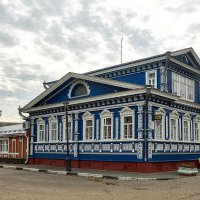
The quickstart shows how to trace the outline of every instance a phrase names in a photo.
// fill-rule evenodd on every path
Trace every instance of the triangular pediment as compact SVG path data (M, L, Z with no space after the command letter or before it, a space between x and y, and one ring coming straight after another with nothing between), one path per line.
M171 57L180 62L196 69L200 69L200 60L199 58L193 49L194 48L186 48L188 49L184 49L173 52L171 52Z
M22 109L24 113L27 109L34 107L41 106L49 104L58 103L64 102L76 99L77 98L81 98L93 96L98 96L106 94L119 92L138 88L142 88L142 86L108 79L96 77L96 76L85 75L74 73L68 73L63 77L48 88L42 93L34 99ZM82 86L85 91L85 93L80 93L79 97L75 95L74 90L76 89L82 92L82 91L79 86Z

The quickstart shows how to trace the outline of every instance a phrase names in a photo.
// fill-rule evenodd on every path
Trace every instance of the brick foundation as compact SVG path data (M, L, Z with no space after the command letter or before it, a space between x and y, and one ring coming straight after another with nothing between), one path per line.
M147 163L141 162L113 162L93 161L72 160L72 168L77 168L96 169L103 170L122 171L133 172L148 173L157 172L172 171L176 171L181 164L186 164L191 166L198 167L199 166L198 161L191 161L171 162L151 162ZM65 167L65 160L47 159L29 159L29 164L34 165L45 165L54 166Z

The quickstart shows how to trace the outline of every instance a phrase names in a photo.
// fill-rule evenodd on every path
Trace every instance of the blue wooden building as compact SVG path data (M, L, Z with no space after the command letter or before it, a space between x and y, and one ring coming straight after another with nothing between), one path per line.
M31 131L30 152L29 159L31 164L43 164L64 166L65 162L67 145L66 144L66 116L64 103L68 102L68 126L69 149L73 167L132 171L141 172L148 172L174 170L182 163L197 165L200 157L200 65L200 59L192 48L188 48L180 50L142 59L89 72L84 74L68 73L59 80L46 84L46 90L21 109L25 113L29 113L31 124Z

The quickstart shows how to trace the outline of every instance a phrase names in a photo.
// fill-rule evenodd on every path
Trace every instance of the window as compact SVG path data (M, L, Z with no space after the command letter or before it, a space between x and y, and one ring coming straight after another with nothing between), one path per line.
M77 80L73 82L70 87L68 95L69 98L78 97L85 96L90 94L90 91L89 86L87 82L82 80Z
M190 123L191 119L189 114L187 112L185 115L184 113L183 120L183 140L185 141L189 141L190 139Z
M102 111L100 115L101 119L101 138L104 140L108 140L113 138L113 114L108 110L106 109Z
M38 129L37 134L37 141L40 142L45 141L45 121L43 119L39 118L37 121L37 131Z
M184 141L188 141L189 139L189 122L188 121L184 121L184 127L183 125L184 131L183 129L184 137Z
M181 97L184 99L192 101L194 101L194 82L193 80L178 74L174 72L172 74L172 93Z
M39 124L39 134L38 141L44 141L45 139L45 125L43 124Z
M111 122L111 118L107 118L103 119L103 139L111 139L111 129L112 125Z
M194 141L199 141L200 137L199 138L200 131L199 122L195 122L194 125Z
M8 153L8 140L6 139L7 140L2 139L4 140L0 140L0 152L3 153Z
M129 117L124 117L124 138L130 139L131 137L132 139L133 132L132 134L133 127L132 122L133 124L132 120L132 116L127 116Z
M73 129L72 116L71 115L68 115L68 140L72 140L72 127ZM62 118L63 126L63 135L62 140L65 141L67 140L66 129L66 116L65 114Z
M155 70L150 70L152 71L147 71L146 74L146 85L150 85L155 88L157 88L157 71Z
M161 119L159 120L155 120L155 136L156 140L163 140L165 135L164 132L165 134L165 112L163 108L159 108L155 114L157 115L161 115Z
M171 119L170 122L171 131L170 134L170 139L173 140L177 140L177 132L178 128L177 123L178 125L178 120L176 119Z
M163 132L163 125L162 120L156 120L155 125L156 139L161 140L162 140L163 136L162 138Z
M57 139L57 123L56 122L52 122L51 125L51 141L56 141Z
M87 95L87 90L85 86L81 84L82 85L77 85L79 86L75 89L74 93L74 96L80 96Z
M133 124L134 120L134 111L130 108L126 106L126 107L123 108L120 113L121 119L121 139L133 139L134 137L134 128Z
M51 117L49 118L50 128L50 132L49 130L50 134L50 141L54 141L52 142L58 141L58 137L57 124L57 118L55 117Z
M93 121L91 120L86 120L85 133L85 139L88 140L92 140L93 136Z
M94 138L94 115L91 113L87 111L87 112L84 113L82 117L83 119L83 140L93 140Z
M179 115L177 111L175 109L170 115L170 139L173 140L178 140L178 123Z

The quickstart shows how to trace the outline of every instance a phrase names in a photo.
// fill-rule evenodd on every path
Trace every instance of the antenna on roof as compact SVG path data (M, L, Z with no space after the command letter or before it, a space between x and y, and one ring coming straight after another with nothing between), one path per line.
M122 63L122 57L123 53L122 55L123 51L123 48L122 50L123 46L123 17L122 20L122 27L121 40L121 65Z

